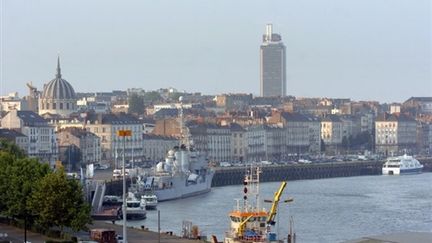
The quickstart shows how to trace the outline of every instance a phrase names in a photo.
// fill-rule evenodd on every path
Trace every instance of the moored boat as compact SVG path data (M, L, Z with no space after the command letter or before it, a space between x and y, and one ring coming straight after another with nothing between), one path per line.
M141 196L141 200L143 200L145 201L146 209L148 210L152 210L156 209L158 202L157 196L155 194L151 193L146 193Z
M126 211L127 219L131 219L132 220L137 219L137 220L146 218L146 208L145 201L137 199L134 195L134 194L130 192L129 191L128 196L126 199Z
M237 201L235 209L229 213L230 221L230 230L225 235L224 243L273 243L280 242L276 233L272 229L275 224L275 216L280 197L283 191L286 186L286 182L282 182L281 186L275 194L273 200L266 200L266 202L273 202L271 210L267 210L261 207L260 208L259 187L259 175L261 171L259 167L255 168L251 168L245 177L244 181L243 198L243 202Z
M159 202L176 199L190 197L209 192L211 190L211 186L214 173L213 169L209 167L209 163L205 153L196 150L193 145L188 128L183 121L183 110L181 105L179 121L181 130L180 133L181 134L180 145L168 151L165 160L160 162L147 173L140 176L140 180L137 181L136 193L140 195L144 195L146 191L151 191L156 195Z
M406 155L395 157L389 157L383 165L382 170L382 174L385 175L395 175L412 174L421 173L423 168L423 166L418 160L411 156L409 156L405 154Z

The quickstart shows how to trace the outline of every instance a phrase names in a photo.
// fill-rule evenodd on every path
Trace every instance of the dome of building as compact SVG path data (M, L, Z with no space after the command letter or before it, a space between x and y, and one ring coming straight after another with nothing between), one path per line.
M58 59L58 61L57 72L56 77L47 84L44 87L44 89L41 97L43 98L56 99L75 99L76 97L75 92L71 84L64 79L61 78L61 74L60 63Z
M62 78L60 66L60 59L58 58L57 68L57 72L56 77L45 85L42 93L39 100L39 115L49 114L54 115L59 115L63 117L67 117L72 113L76 112L76 103L77 101L75 92L71 84Z

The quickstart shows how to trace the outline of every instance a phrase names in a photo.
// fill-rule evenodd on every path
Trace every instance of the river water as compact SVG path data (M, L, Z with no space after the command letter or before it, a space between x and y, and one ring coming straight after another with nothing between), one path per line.
M277 217L279 224L279 237L286 237L288 230L289 215L294 218L294 226L297 237L297 242L340 242L359 238L366 236L396 232L414 231L419 232L432 232L432 173L423 173L423 174L400 176L366 176L310 180L289 181L280 201L292 196L295 201L288 204L280 203ZM161 231L171 231L180 236L182 220L187 220L198 226L202 234L209 236L215 234L221 242L225 231L229 228L228 212L234 208L235 200L242 198L243 185L216 187L210 193L190 198L159 203ZM157 211L148 211L146 220L138 221L129 221L128 225L139 227L143 225L153 231L157 231ZM261 199L272 199L273 194L280 186L279 182L260 183L261 191ZM270 209L270 204L264 206Z

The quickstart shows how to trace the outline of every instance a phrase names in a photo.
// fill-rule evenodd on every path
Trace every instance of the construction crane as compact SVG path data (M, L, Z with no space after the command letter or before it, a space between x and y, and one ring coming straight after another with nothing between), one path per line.
M280 200L281 195L285 188L287 184L287 182L285 181L283 182L282 182L278 190L275 192L273 200L264 200L264 202L268 202L272 203L272 206L268 214L267 220L267 224L274 225L275 223L274 219L276 215L277 211L278 204ZM292 199L291 200L292 202Z

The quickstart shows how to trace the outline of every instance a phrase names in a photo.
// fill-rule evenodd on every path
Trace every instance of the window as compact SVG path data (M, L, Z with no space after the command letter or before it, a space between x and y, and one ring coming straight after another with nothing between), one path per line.
M52 107L52 109L56 109L56 104L57 103L53 102Z
M59 107L62 111L63 108L63 104L64 103L60 102Z
M66 103L66 109L69 110L70 109L69 104L70 103Z

